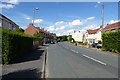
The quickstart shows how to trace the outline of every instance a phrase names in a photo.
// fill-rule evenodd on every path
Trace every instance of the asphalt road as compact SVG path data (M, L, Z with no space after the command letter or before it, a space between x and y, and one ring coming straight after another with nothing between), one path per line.
M75 46L66 42L61 42L59 43L50 45L48 48L47 60L46 71L47 72L46 75L47 78L118 78L118 56L110 53L99 51L82 47L78 46Z

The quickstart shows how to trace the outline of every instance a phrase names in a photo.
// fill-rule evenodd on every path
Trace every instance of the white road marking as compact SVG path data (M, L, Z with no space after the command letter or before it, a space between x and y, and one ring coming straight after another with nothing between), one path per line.
M108 65L107 64L103 62L93 58L83 54L84 57L88 58L97 62L104 65Z
M70 48L64 47L65 49L69 49Z
M78 52L72 49L69 49L72 51L76 53L78 53Z

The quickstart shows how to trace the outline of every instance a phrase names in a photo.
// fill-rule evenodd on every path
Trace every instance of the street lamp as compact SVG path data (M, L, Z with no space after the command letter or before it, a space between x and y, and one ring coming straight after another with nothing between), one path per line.
M39 8L33 8L33 21L32 22L34 26L35 13L36 10L39 10Z

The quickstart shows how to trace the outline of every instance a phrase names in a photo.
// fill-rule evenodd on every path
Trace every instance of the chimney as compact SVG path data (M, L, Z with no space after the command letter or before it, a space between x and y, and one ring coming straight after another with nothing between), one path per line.
M45 29L43 28L42 28L43 30Z
M33 26L33 23L30 23L29 26Z

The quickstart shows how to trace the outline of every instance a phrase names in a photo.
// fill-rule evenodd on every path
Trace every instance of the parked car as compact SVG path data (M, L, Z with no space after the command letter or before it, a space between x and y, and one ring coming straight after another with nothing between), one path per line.
M97 47L98 43L94 43L90 45L93 47Z
M90 46L97 48L102 48L102 43L94 43Z
M96 47L98 48L102 48L102 43L98 43Z
M55 42L53 41L51 41L51 44L55 44Z

